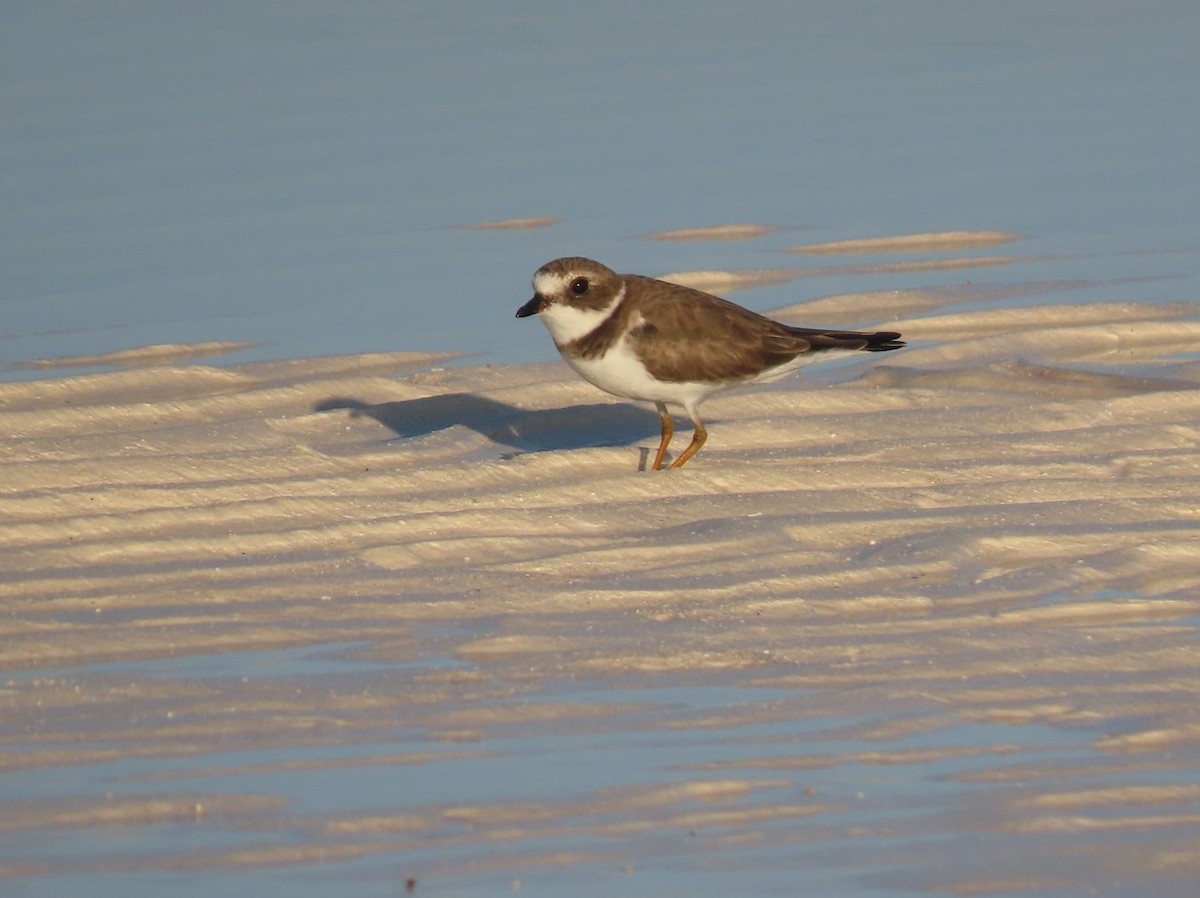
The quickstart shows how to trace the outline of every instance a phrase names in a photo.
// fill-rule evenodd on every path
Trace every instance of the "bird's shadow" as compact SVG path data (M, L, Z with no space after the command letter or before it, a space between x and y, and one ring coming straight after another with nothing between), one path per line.
M397 438L419 437L455 426L464 426L513 451L505 456L531 452L628 444L646 437L658 437L661 421L656 413L636 406L620 404L593 404L542 410L528 410L470 393L452 393L443 395L379 403L369 403L350 397L331 397L315 404L313 411L349 410L352 416L368 416L391 430Z

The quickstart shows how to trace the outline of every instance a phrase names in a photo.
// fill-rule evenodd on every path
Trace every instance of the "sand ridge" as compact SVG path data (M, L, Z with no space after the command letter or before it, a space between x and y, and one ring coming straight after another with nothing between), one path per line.
M0 869L10 879L92 871L269 867L373 856L403 857L434 878L490 870L637 867L647 834L697 833L697 847L733 861L747 845L854 851L863 807L885 816L893 802L924 809L903 828L871 830L872 852L922 854L921 839L970 823L1029 872L1005 886L969 856L930 873L921 885L964 892L1051 886L1064 877L1061 851L1094 849L1098 832L1127 875L1154 887L1193 875L1198 822L1191 758L1200 739L1195 633L1200 614L1200 378L1193 353L1200 329L1187 307L1130 302L971 310L968 291L895 294L895 325L912 343L906 352L712 400L709 447L688 469L661 474L636 470L658 437L654 411L601 395L559 365L447 367L445 357L402 353L238 365L160 364L48 381L0 384L0 610L4 770L100 769L136 758L151 796L113 782L112 794L8 804L1 815L15 835L120 826L201 825L252 839L241 847L52 860L35 852ZM598 777L557 795L428 796L402 770L476 770L543 746L630 732L651 745L676 733L713 735L700 757L663 761L663 783L635 785ZM327 812L291 810L279 794L245 785L272 771L314 782L357 770L379 770L421 795L391 809L366 803ZM924 797L874 789L861 770L897 770L921 783L956 768L975 789L936 807ZM820 308L883 325L889 293L792 307L801 321ZM671 702L669 690L703 684L745 696L701 708ZM985 734L966 747L939 738L972 726ZM1166 834L1152 854L1137 854L1144 832Z
M809 254L867 254L909 252L939 252L998 245L1022 239L1020 234L991 230L951 231L889 236L876 238L863 238L790 247L787 252Z

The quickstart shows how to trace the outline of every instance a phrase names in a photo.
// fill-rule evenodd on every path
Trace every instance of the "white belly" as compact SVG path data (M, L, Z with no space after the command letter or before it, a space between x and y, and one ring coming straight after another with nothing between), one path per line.
M690 408L708 396L733 384L693 382L661 382L651 377L626 340L622 339L611 347L603 357L589 359L563 357L580 376L606 392L625 398L655 402L659 401L675 403Z
M698 404L715 393L746 384L770 382L781 378L808 364L843 355L850 351L833 350L802 354L783 364L738 381L726 382L662 382L651 377L627 340L623 337L601 358L580 358L563 355L566 362L583 378L606 392L624 398L654 402L666 402L681 405L692 416ZM578 327L586 322L571 320L572 324ZM554 321L561 330L564 322Z

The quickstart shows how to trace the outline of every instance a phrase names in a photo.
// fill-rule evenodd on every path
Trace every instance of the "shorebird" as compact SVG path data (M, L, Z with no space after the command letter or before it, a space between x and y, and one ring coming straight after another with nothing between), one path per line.
M653 402L661 417L662 437L651 469L660 470L675 428L667 404L680 405L695 426L691 442L669 467L680 468L704 446L708 434L699 414L699 405L713 394L739 386L776 380L801 367L821 359L857 351L885 352L903 347L899 332L862 332L796 327L777 322L729 301L695 289L644 276L617 273L600 263L582 256L556 259L539 268L533 279L534 296L517 310L516 317L539 316L548 329L563 359L584 379L616 397Z

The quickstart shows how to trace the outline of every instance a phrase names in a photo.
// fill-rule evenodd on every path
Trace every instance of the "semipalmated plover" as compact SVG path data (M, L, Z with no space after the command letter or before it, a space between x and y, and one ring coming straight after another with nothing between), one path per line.
M666 403L681 405L695 427L692 441L670 467L682 467L704 444L708 435L697 409L712 394L740 385L772 381L821 358L853 351L888 351L904 346L896 332L867 333L794 327L774 321L724 299L691 288L643 276L617 273L600 263L580 256L556 259L539 268L533 279L534 296L517 310L516 317L540 316L563 358L582 377L604 391L623 398L653 402L661 417L663 435L651 468L660 469L675 428Z

